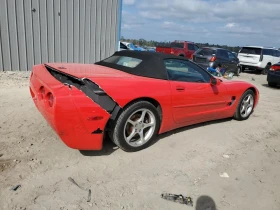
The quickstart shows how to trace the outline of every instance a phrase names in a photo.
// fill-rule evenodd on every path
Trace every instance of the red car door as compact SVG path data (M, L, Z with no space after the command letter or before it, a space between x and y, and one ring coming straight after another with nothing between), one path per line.
M207 72L191 62L178 59L169 59L165 61L165 62L170 82L172 97L172 109L174 121L178 124L186 124L194 122L199 122L205 120L209 120L218 118L219 112L227 107L228 102L226 99L227 91L225 87L222 83L214 86L210 84L210 80L211 76Z

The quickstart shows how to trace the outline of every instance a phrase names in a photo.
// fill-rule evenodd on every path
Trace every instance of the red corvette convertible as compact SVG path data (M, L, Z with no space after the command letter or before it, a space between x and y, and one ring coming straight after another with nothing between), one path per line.
M105 132L113 142L125 151L138 151L148 146L156 135L184 126L213 120L232 117L238 120L246 120L250 116L257 104L259 96L258 88L249 83L241 81L230 81L214 77L202 68L185 58L171 55L151 52L121 51L95 64L75 64L57 63L37 65L33 67L30 79L30 92L35 105L65 144L70 147L81 150L101 150Z

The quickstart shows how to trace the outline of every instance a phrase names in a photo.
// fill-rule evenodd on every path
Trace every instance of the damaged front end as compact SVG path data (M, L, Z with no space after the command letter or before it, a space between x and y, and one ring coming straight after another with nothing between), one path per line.
M54 68L48 65L38 65L33 68L30 80L30 91L35 105L66 145L72 148L82 150L101 150L103 145L103 138L105 129L110 119L114 120L121 108L111 97L94 82L86 78L79 78L59 70L59 68ZM52 95L52 102L51 107L49 101L49 95Z

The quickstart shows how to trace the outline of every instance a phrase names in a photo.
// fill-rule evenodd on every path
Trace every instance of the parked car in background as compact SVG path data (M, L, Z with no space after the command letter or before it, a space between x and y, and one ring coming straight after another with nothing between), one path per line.
M279 63L273 64L270 68L267 74L267 78L268 84L269 86L274 87L278 85L280 85L280 61Z
M243 71L247 69L250 70L255 70L259 71L263 74L266 74L272 65L278 63L280 60L280 51L274 48L269 48L257 46L245 46L247 47L242 47L238 54L238 57L240 62L241 70Z
M158 52L168 54L173 54L173 55L185 57L189 59L192 57L193 53L199 49L199 48L194 42L184 41L175 41L171 43L170 46L157 46L156 48L156 52Z
M126 45L119 41L119 47L118 51L126 50L130 50L129 49Z
M135 46L137 50L135 51L148 51L142 47L141 47L137 45L135 45Z
M128 47L129 50L137 51L141 51L132 43L126 42L121 42L127 47Z
M148 46L147 51L153 52L156 52L156 48L154 47L149 47Z
M205 47L198 49L193 55L192 60L199 65L206 69L209 67L212 68L216 69L217 68L219 64L224 68L225 68L227 72L232 72L236 75L239 75L240 73L239 61L237 57L230 51L225 49L212 47Z

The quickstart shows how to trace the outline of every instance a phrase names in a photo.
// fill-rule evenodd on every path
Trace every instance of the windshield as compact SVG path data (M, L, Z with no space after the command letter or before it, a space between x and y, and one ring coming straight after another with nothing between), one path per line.
M243 47L240 52L241 53L248 54L261 55L261 54L262 49L261 48L247 47Z

